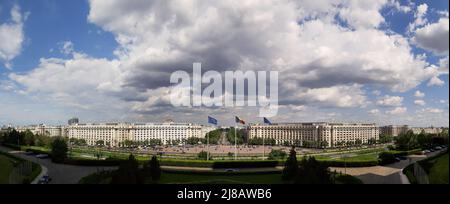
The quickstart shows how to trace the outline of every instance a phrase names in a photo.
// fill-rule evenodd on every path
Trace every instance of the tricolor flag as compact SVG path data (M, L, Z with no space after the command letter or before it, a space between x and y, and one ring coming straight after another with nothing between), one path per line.
M265 124L267 124L272 125L271 121L269 121L265 116L263 119Z
M211 124L218 125L218 123L217 119L216 119L212 117L208 116L208 123Z
M237 116L235 118L236 123L240 123L244 125L246 124L244 120L243 120Z

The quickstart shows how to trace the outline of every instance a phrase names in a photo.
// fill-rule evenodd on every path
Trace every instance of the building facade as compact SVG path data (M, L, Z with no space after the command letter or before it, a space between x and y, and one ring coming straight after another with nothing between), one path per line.
M390 125L388 126L384 126L380 127L380 135L389 135L395 137L399 136L399 135L407 133L410 129L408 125L403 125L399 126L395 125Z
M340 146L341 144L349 141L354 142L359 140L363 143L367 143L371 139L379 140L379 128L374 124L348 123L287 123L283 124L263 125L249 125L248 134L249 139L256 138L265 138L274 139L278 145L288 143L293 144L297 144L301 146L308 142L320 142L325 141L325 147L330 148Z
M66 136L66 131L65 127L61 126L50 126L42 124L38 125L25 126L16 128L17 131L20 132L31 131L33 134L38 135L50 136L51 137Z
M420 127L412 127L411 130L412 130L414 134L418 134L422 133L422 131L426 134L438 134L442 132L443 128L429 127L424 128Z
M181 141L193 137L200 138L206 136L202 133L205 133L203 126L189 123L163 123L155 124L157 123L139 124L117 123L112 123L108 124L77 124L67 127L67 134L69 138L85 139L88 145L95 145L97 141L104 141L105 146L117 147L126 140L133 141L140 141L142 142L154 139L160 139L163 144L167 144L171 141Z

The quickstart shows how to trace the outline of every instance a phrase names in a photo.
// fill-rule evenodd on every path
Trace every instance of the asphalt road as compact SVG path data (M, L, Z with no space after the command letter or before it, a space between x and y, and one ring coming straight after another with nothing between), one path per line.
M6 147L0 146L0 151L8 152L24 159L34 162L43 166L48 169L48 174L52 179L51 184L76 184L83 177L98 171L110 169L115 167L93 167L75 166L62 164L58 164L52 163L50 159L39 159L34 156L27 156L24 152L16 151Z
M364 184L409 184L409 181L405 175L403 175L402 170L410 164L438 154L444 150L433 152L426 155L412 155L407 157L408 159L388 165L384 166L363 167L349 168L336 168L334 167L330 170L348 174L356 177L362 180Z

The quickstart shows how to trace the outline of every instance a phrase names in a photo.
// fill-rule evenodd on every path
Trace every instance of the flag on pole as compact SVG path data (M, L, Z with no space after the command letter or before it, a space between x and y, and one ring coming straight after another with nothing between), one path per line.
M264 123L267 124L272 125L271 121L269 121L266 117L262 118L264 119Z
M208 123L211 124L218 125L218 123L217 119L216 119L212 117L208 116Z
M244 120L243 120L237 116L235 118L235 122L238 123L245 125L246 124Z

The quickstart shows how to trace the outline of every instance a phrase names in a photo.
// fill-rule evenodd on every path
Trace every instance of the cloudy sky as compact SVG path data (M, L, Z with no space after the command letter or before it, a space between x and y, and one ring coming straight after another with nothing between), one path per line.
M358 121L385 124L407 124L415 126L449 126L449 25L448 0L418 1L398 0L224 0L218 1L196 0L81 0L77 1L45 0L34 1L18 0L0 0L0 125L52 124L63 124L71 117L79 117L82 122L156 122L169 119L179 122L191 121L205 124L207 114L216 117L222 125L233 124L233 116L238 115L250 122L260 122L257 108L175 108L170 105L168 94L170 87L170 74L177 70L192 70L192 63L201 61L204 70L262 70L279 72L279 115L270 119L276 122L328 121Z

